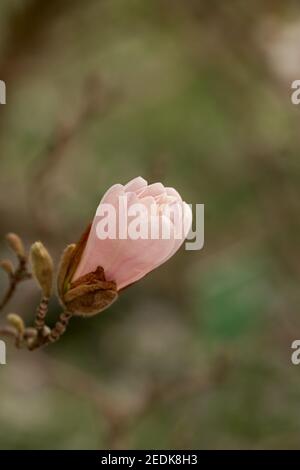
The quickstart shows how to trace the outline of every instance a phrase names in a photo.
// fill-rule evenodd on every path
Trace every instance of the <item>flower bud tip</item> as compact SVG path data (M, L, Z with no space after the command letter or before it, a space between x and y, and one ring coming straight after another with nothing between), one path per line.
M10 276L12 276L14 273L14 267L10 260L5 260L7 259L0 261L0 267Z
M7 315L7 321L17 330L20 335L23 335L25 330L25 325L23 319L18 315L14 313L11 313Z
M6 239L8 243L12 250L16 253L18 257L22 259L26 259L26 254L25 249L23 243L21 239L17 234L13 233L9 233L6 235Z
M49 253L45 247L40 241L34 243L31 247L30 253L30 257L32 266L33 274L42 289L43 293L46 297L50 297L52 289L53 277L53 262L51 257Z

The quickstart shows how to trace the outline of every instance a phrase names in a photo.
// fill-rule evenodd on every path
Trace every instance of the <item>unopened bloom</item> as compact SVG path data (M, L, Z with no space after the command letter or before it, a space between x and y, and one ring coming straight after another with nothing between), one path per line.
M111 187L103 197L97 210L85 248L73 279L77 279L84 275L94 271L99 265L104 269L106 280L116 281L117 289L119 290L138 280L170 258L180 247L190 229L192 220L191 211L188 205L184 203L176 190L172 188L166 188L160 183L148 185L146 180L139 176L125 185L117 184ZM99 239L97 231L98 225L101 219L101 207L105 204L110 204L115 211L117 229L114 238ZM140 225L144 225L145 230L140 226L141 237L137 239L130 238L130 224L128 220L132 214L131 209L134 205L145 212L138 214ZM125 223L127 218L127 229L121 234L120 223ZM176 235L176 228L180 225L180 230ZM162 239L164 230L167 238ZM122 210L128 213L120 214ZM176 214L180 216L175 221ZM119 237L123 235L123 240ZM182 213L178 214L179 209ZM172 206L175 210L171 210Z
M81 309L86 307L86 314L91 306L91 314L96 313L110 304L117 296L117 292L140 279L160 265L167 261L181 246L191 228L192 220L191 210L174 188L164 187L161 183L149 184L141 177L137 177L124 186L120 184L113 185L104 195L99 205L90 229L84 236L79 244L70 246L65 253L59 275L58 286L60 297L67 309L79 313Z
M31 246L30 255L33 274L35 278L40 286L42 290L44 295L48 298L50 297L52 288L53 280L53 262L51 257L49 253L45 247L42 243L38 241Z

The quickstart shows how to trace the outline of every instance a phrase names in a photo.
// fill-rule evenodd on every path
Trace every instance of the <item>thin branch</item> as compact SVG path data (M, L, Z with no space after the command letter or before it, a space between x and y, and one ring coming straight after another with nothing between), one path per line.
M19 265L15 272L11 273L9 277L9 285L0 303L0 312L1 312L10 300L14 294L17 288L18 284L26 280L31 279L32 275L28 272L27 267L27 260L23 258L19 258Z
M99 414L105 420L105 434L102 444L105 448L113 449L121 447L129 433L156 407L162 404L168 404L191 395L206 393L212 388L226 380L230 364L227 356L217 357L213 365L205 374L193 371L189 374L177 377L171 381L162 381L152 380L145 390L140 405L126 409L120 405L118 398L113 398L96 377L74 365L57 360L40 350L37 356L41 359L44 367L46 366L48 379L67 392L85 399L94 405Z
M28 186L28 191L29 203L32 217L40 230L46 234L50 231L49 226L49 212L48 210L47 225L45 225L45 209L48 205L48 199L51 193L49 189L51 186L51 177L66 154L67 150L70 145L97 114L104 118L120 96L119 94L103 86L101 78L97 76L90 76L85 81L82 93L82 103L80 108L72 119L63 119L57 126L45 147L39 159L40 164L37 168L32 177Z
M57 321L52 329L48 328L45 323L45 317L39 322L35 324L35 328L37 332L36 338L32 341L27 342L27 346L30 351L34 350L55 342L59 340L61 336L65 333L70 320L72 317L72 313L66 312L68 311L63 311L60 315Z
M34 322L34 327L37 329L38 333L42 331L45 325L46 316L48 311L49 299L49 298L43 295L39 304L37 308L35 317Z

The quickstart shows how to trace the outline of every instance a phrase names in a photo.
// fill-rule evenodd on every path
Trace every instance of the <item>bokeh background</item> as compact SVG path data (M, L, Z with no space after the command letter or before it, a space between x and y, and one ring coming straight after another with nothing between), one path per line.
M141 175L151 182L159 181L177 188L189 203L205 203L205 248L198 252L181 250L174 258L125 292L107 312L88 320L74 319L62 341L34 354L8 347L6 366L0 366L0 449L15 449L196 448L207 449L300 448L300 368L291 364L291 341L300 338L299 286L300 280L300 133L300 109L291 103L291 82L300 78L300 10L298 1L190 0L51 0L0 0L0 79L7 83L7 104L0 107L0 249L2 258L10 255L3 238L9 230L21 234L27 247L36 240L43 240L57 262L66 244L76 241L92 218L100 198L109 185ZM32 281L24 282L1 316L4 325L6 312L21 313L30 325L40 294ZM56 299L52 299L48 323L52 324L60 311ZM7 286L6 275L0 273L0 289L4 292Z

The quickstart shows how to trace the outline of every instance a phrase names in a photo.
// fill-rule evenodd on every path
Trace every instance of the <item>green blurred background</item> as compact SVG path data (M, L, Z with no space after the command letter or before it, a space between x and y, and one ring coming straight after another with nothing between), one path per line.
M0 253L3 258L9 255L3 236L11 230L21 234L28 248L38 238L47 245L56 262L67 243L76 241L92 217L103 193L111 185L141 175L151 182L160 181L177 189L189 203L205 203L205 248L201 251L180 251L174 258L123 293L118 302L101 315L88 320L74 319L62 341L41 351L29 352L8 348L7 365L0 367L0 449L10 449L199 448L204 449L227 448L300 448L300 369L291 364L291 342L300 337L299 287L300 277L300 133L300 108L291 104L291 82L300 78L300 3L295 1L138 0L52 0L0 0L0 79L7 83L7 104L0 107ZM30 325L40 294L32 282L23 283L6 309L22 314ZM61 311L54 298L50 310L50 324ZM8 282L4 274L0 273L0 287L3 293Z

